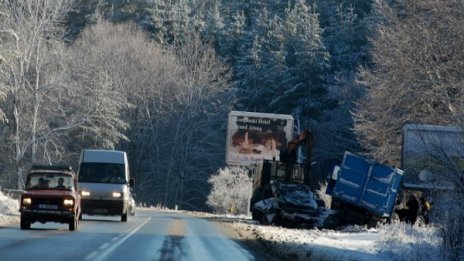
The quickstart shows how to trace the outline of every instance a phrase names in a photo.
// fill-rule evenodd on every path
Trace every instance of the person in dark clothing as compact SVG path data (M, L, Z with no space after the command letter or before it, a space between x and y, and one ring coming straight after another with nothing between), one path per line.
M429 223L429 215L428 215L431 208L431 207L430 203L425 199L427 198L421 197L420 200L420 214L423 218L424 219L424 223L427 224Z
M58 180L58 186L54 187L57 189L67 189L67 188L64 184L64 178L60 177Z
M400 220L412 225L416 222L418 216L419 206L419 202L416 197L415 195L411 194L408 199L406 203L406 208L400 209L395 209L395 213L399 216Z
M406 204L407 207L409 211L407 213L405 221L408 223L413 224L416 222L418 214L419 208L419 203L416 197L417 196L411 195L410 196Z

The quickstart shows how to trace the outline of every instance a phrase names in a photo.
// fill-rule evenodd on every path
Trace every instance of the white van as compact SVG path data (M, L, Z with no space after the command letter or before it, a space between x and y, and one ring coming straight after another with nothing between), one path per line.
M80 157L78 173L78 185L82 198L81 202L82 214L95 215L106 215L110 216L121 215L121 222L126 222L128 214L135 208L131 205L133 201L131 194L130 187L134 186L134 179L130 178L128 161L126 152L122 151L106 150L83 150Z

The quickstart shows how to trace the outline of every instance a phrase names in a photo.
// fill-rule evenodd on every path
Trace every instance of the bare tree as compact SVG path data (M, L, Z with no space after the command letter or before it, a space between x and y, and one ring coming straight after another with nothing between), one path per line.
M147 120L151 121L152 130L158 140L151 141L156 153L151 154L157 166L152 172L151 178L153 185L151 193L155 201L171 207L176 204L182 208L200 208L204 203L209 190L207 179L224 161L225 125L227 112L230 107L228 89L228 78L227 67L215 56L215 52L208 43L203 43L198 35L194 33L184 36L185 42L178 43L173 47L168 48L168 53L173 54L177 65L175 84L170 84L171 88L167 96L162 96L166 102L162 112L152 111L152 118Z
M462 87L464 83L464 52L464 29L461 25L464 21L464 2L459 0L427 0L419 1L403 0L401 1L379 1L375 8L378 23L371 41L372 47L371 51L372 67L361 69L360 76L367 92L365 99L359 103L355 116L356 121L355 130L359 136L363 146L377 159L382 161L387 160L392 164L399 165L401 154L402 137L401 132L403 125L407 123L462 126L464 107L464 92ZM439 196L434 197L432 211L437 215L436 224L440 229L443 242L444 260L462 260L464 232L462 221L462 203L464 199L462 157L462 149L455 150L463 140L438 138L434 143L426 142L427 149L424 153L427 157L415 162L423 171L422 179L427 179L427 171L437 172L441 183L454 186L451 191L436 191L428 192ZM411 169L406 169L405 180L408 174Z
M39 114L42 107L47 105L45 101L51 90L61 85L61 76L45 78L43 72L51 65L49 57L56 57L56 49L60 50L59 44L60 34L60 23L71 6L73 2L72 0L61 0L57 1L45 0L30 0L26 1L1 1L2 11L0 15L0 32L2 39L1 51L2 61L0 65L0 74L2 85L6 90L8 97L4 104L6 113L9 123L6 127L10 137L7 141L14 156L14 163L17 175L17 186L22 187L22 175L26 153L30 153L30 161L35 161L39 141L43 141L53 133L60 131L64 127L41 129L44 124L41 120Z
M5 153L12 156L3 160L14 166L17 177L17 188L22 186L23 169L29 165L38 162L43 163L68 162L77 155L68 152L78 152L81 147L90 145L112 149L118 141L126 138L122 132L129 126L120 119L120 112L129 106L110 67L112 54L108 52L106 59L96 60L91 58L97 57L103 58L95 48L81 48L84 42L78 41L70 48L65 46L62 41L61 20L73 4L72 0L54 1L38 0L36 1L11 1L1 2L4 6L0 28L5 28L2 33L5 62L0 65L1 81L7 89L8 99L3 102L9 124L2 128L5 149L13 153Z
M359 105L355 115L356 119L355 130L359 136L365 149L369 150L374 157L380 160L388 160L394 164L399 164L401 139L400 130L405 123L455 124L462 119L464 107L463 75L464 41L464 29L461 25L464 18L464 2L455 0L437 1L433 0L415 1L396 1L390 5L381 2L376 5L375 13L379 22L371 39L372 47L371 51L372 67L362 69L360 75L367 92L367 96Z
M204 185L209 176L223 161L225 149L224 144L225 133L222 127L226 121L226 115L230 107L227 101L228 79L227 67L217 58L215 52L209 43L204 43L198 33L186 33L181 41L176 43L173 50L182 68L181 88L175 97L178 105L170 112L172 116L177 116L175 124L176 128L172 142L173 148L169 156L169 166L173 166L168 170L168 176L166 180L165 197L164 202L168 203L171 175L174 174L173 184L176 191L173 201L181 206L185 204L189 206L191 197L185 197L187 193L205 197L208 191ZM198 187L193 186L204 183Z
M82 63L79 75L88 75L82 78L92 80L99 79L108 81L108 87L84 81L91 89L102 88L114 91L120 95L109 100L124 99L125 108L117 108L121 113L121 119L130 126L126 133L129 142L120 143L118 147L129 152L133 173L137 180L137 200L151 204L162 204L167 206L182 205L192 208L204 203L209 190L207 179L224 161L225 124L227 112L229 109L227 91L227 68L215 55L214 51L208 43L203 43L197 34L183 36L190 39L175 46L161 46L147 38L146 34L134 25L124 24L115 25L108 22L101 22L84 31L75 46L76 51L81 57L75 56L74 63Z

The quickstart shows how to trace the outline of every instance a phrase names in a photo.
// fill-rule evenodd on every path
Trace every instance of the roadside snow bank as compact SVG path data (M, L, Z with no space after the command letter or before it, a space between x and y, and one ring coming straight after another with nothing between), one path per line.
M0 224L15 222L19 220L19 201L8 196L4 194L4 193L0 191Z
M437 228L429 226L425 227L413 226L403 223L397 223L381 226L375 229L369 229L359 226L349 226L341 230L295 229L260 225L251 220L238 217L234 219L229 216L224 216L218 219L221 226L226 226L235 230L241 236L237 239L243 242L252 241L259 242L265 252L284 260L368 260L388 260L401 261L416 260L420 261L443 260L443 252L441 248L442 243Z
M442 241L437 228L429 226L423 227L409 225L403 222L399 223L382 226L379 229L379 235L377 247L379 248L379 251L389 256L393 260L443 260Z
M373 260L388 260L388 257L380 255L375 243L378 237L378 233L375 229L370 230L364 229L365 230L356 229L344 231L324 230L313 229L309 230L305 229L290 229L279 227L258 225L239 223L233 223L233 226L237 229L251 232L255 236L257 240L262 242L268 248L274 248L275 252L281 254L283 258L291 258L294 260Z

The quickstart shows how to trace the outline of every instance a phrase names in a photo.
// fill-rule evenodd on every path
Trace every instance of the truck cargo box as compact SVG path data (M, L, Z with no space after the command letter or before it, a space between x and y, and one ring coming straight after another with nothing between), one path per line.
M339 202L357 207L365 210L375 216L386 218L390 217L394 209L396 199L403 177L403 171L399 169L380 164L346 151L341 166L335 169L330 183L326 192L332 195L332 198Z

